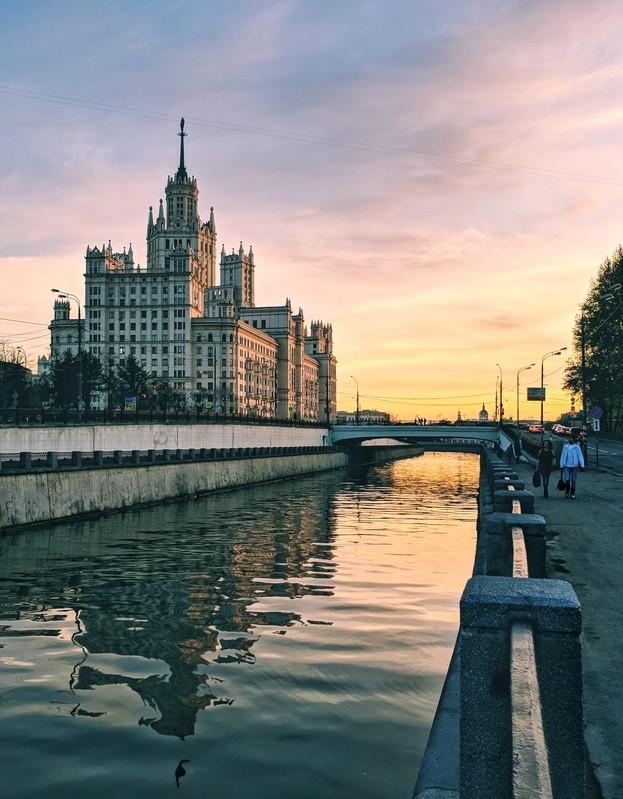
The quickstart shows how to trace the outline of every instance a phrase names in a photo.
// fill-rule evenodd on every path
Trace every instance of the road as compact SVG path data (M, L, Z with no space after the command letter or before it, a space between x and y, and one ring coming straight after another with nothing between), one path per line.
M615 474L623 474L623 442L605 440L600 436L593 434L588 438L588 467L596 467ZM545 433L546 437L550 437L554 445L554 450L558 458L566 439L551 433ZM522 432L523 438L536 444L540 444L540 435Z
M619 474L623 471L623 442L606 441L600 440L598 436L593 436L588 441L588 458L589 466L598 466L609 471Z

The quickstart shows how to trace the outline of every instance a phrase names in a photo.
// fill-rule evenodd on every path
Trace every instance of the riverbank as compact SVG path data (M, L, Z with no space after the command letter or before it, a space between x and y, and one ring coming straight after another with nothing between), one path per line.
M149 451L149 462L145 462L138 450L134 454L136 458L132 464L103 465L103 458L98 458L99 465L81 465L59 468L31 468L29 456L27 466L12 473L6 472L0 476L2 493L0 504L0 531L104 514L236 488L346 467L352 460L347 452L328 448L313 452L311 447L258 451L249 449L223 450L176 450L176 461L168 457L156 462L154 450ZM422 455L422 448L407 446L371 446L357 448L359 464L377 463Z
M600 470L591 465L584 473L579 474L575 501L568 500L554 486L559 473L553 473L548 499L543 498L541 489L533 489L535 495L534 512L545 517L547 532L547 577L565 580L571 583L581 603L583 619L582 646L585 738L588 756L600 789L602 799L620 799L623 795L623 640L623 603L621 596L623 577L623 535L620 528L623 515L623 493L621 489L621 476ZM514 467L526 485L531 485L532 466L522 460Z
M5 474L1 475L2 500L0 504L0 531L103 514L230 489L244 485L251 485L345 467L349 463L346 453L331 450L317 453L298 453L252 457L223 458L215 460L193 460L145 465L49 470L42 470L19 474Z

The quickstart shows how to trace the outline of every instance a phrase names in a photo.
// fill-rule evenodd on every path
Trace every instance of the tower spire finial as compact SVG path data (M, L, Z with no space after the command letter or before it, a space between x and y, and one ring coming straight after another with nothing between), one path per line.
M184 131L185 119L182 117L180 121L180 131L178 134L181 140L180 147L180 160L178 169L176 177L187 177L187 172L185 167L184 152L184 138L188 135Z

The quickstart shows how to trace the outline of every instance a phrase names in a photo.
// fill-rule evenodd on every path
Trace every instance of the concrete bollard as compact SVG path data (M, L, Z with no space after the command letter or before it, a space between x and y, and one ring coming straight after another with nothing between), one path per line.
M58 468L58 453L55 451L48 451L46 457L46 466L50 468L54 468L54 469Z
M115 465L122 465L123 461L123 451L121 450L114 450L113 455L113 461Z
M546 522L543 516L536 514L525 514L501 513L497 512L489 515L485 518L481 529L486 539L485 549L486 553L486 574L490 576L512 576L513 553L512 526L519 526L523 529L530 577L537 578L545 577L546 533Z
M135 449L131 451L131 462L135 465L140 463L140 458L141 454L140 450Z
M19 455L19 465L21 469L30 469L32 465L32 456L30 452L22 451Z
M516 491L521 491L525 490L525 483L520 480L508 480L500 479L496 478L493 482L493 491L500 490L507 490L510 486Z
M152 464L156 462L156 450L154 449L148 449L147 452L147 461Z
M103 451L99 450L93 452L94 465L99 466L103 466L104 460L104 455Z
M533 625L536 661L546 748L549 753L549 767L553 796L568 799L582 799L584 788L584 760L581 647L581 608L571 585L563 581L543 579L476 576L468 581L461 600L460 657L460 799L512 799L514 753L512 737L512 715L510 683L510 626L514 620L527 620Z
M530 491L526 490L520 491L498 490L493 492L493 504L495 512L511 513L513 500L519 500L521 505L521 512L530 514L534 512L534 494Z
M162 458L164 463L170 462L171 458L171 450L169 449L163 449L162 454Z
M493 492L496 481L502 480L506 483L517 481L519 481L519 475L514 471L507 468L494 468L490 470L488 474L490 490Z
M71 465L74 467L82 467L82 451L72 451L71 456Z

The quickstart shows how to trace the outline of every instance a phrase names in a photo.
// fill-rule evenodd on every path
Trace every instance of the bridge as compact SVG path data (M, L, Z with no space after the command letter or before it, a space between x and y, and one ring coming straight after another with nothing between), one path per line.
M378 439L391 439L407 443L422 442L473 443L490 442L494 443L500 441L500 431L497 424L427 425L398 423L394 424L336 425L331 429L331 443L335 444L343 442L356 443Z

